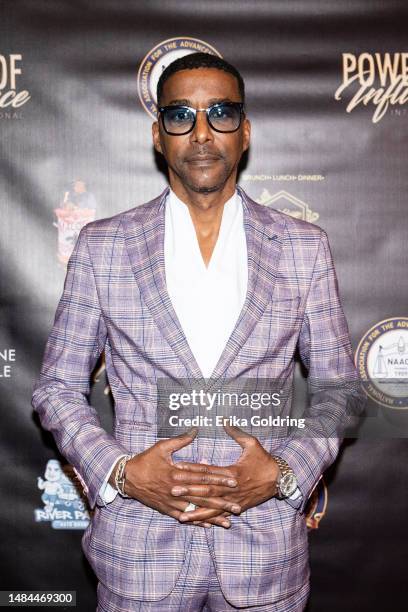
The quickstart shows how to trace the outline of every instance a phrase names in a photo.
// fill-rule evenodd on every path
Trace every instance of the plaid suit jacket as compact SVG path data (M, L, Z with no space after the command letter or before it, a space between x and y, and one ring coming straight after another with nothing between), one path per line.
M97 494L112 464L122 453L139 453L156 442L156 384L158 378L203 378L185 337L166 289L164 263L164 222L166 189L157 199L113 217L92 222L82 230L68 266L65 285L45 351L41 375L33 394L33 405L40 415L42 425L53 433L61 453L73 464L85 481L94 515L83 537L83 548L100 582L122 597L155 601L170 593L177 579L194 529L137 502L119 496L105 507ZM336 278L326 234L318 227L257 204L238 188L243 201L248 257L248 289L243 309L214 371L213 378L283 378L292 380L296 346L309 373L309 380L356 380L347 325L339 299ZM284 458L295 471L304 500L300 510L274 498L231 519L232 528L205 530L224 595L236 606L247 606L282 601L293 596L309 579L306 525L302 514L306 500L324 470L334 461L340 442L338 434L327 437L316 427L313 436L290 436L265 442L266 449ZM88 403L91 373L101 352L105 351L106 369L115 404L115 422L113 436L102 429L96 410ZM232 440L196 441L176 453L175 458L196 461L207 455L209 443L214 464L227 465L237 460L242 449ZM313 416L334 421L341 419L346 402L315 401Z

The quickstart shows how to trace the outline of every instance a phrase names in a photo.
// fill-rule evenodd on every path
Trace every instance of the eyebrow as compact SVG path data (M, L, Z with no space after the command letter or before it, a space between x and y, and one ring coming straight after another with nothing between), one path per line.
M191 106L192 103L191 100L185 99L175 99L170 101L167 105L168 106L174 105ZM229 98L213 98L208 101L208 106L210 106L214 104L226 102L232 102L234 101Z

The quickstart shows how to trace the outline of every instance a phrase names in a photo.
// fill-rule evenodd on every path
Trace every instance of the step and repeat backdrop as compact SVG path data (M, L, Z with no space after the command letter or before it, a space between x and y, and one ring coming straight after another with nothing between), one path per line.
M95 608L95 579L81 552L80 540L91 514L70 466L58 452L51 436L42 429L30 405L33 384L38 376L44 348L64 282L67 263L81 228L87 223L139 205L158 195L166 185L165 167L152 146L151 125L156 113L155 87L162 70L177 57L198 50L222 56L238 67L246 82L248 115L252 122L252 146L241 167L239 184L259 203L325 228L330 240L359 373L366 382L367 409L358 438L346 439L337 462L325 475L310 501L307 517L311 552L312 590L309 612L405 610L408 593L403 571L407 566L408 389L404 382L408 377L407 203L408 185L408 9L406 2L389 0L194 1L74 0L0 1L1 259L0 399L1 403L0 460L1 589L77 590L77 609L86 612ZM108 431L112 426L112 404L102 359L93 375L91 400ZM296 382L301 390L306 380L299 366Z

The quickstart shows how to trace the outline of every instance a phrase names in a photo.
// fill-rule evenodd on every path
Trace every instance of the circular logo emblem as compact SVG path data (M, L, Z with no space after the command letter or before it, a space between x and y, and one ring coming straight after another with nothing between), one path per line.
M366 394L372 399L378 403L389 408L403 409L408 407L408 317L397 317L381 321L368 330L361 340L357 348L355 360Z
M157 101L156 94L157 84L161 74L166 67L175 60L185 55L197 52L203 52L222 57L220 53L213 47L204 41L194 38L188 37L176 37L161 42L148 52L148 53L142 61L137 75L139 97L143 106L150 116L156 119L157 109Z

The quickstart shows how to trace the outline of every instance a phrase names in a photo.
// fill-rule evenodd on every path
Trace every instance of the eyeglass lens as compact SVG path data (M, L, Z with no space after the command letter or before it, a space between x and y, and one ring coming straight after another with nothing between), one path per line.
M241 115L240 105L217 104L209 108L207 117L210 125L213 129L222 132L227 132L234 131L239 127ZM191 109L187 107L177 106L173 107L166 107L162 115L165 130L172 134L181 135L189 132L193 127L195 120L195 112Z

